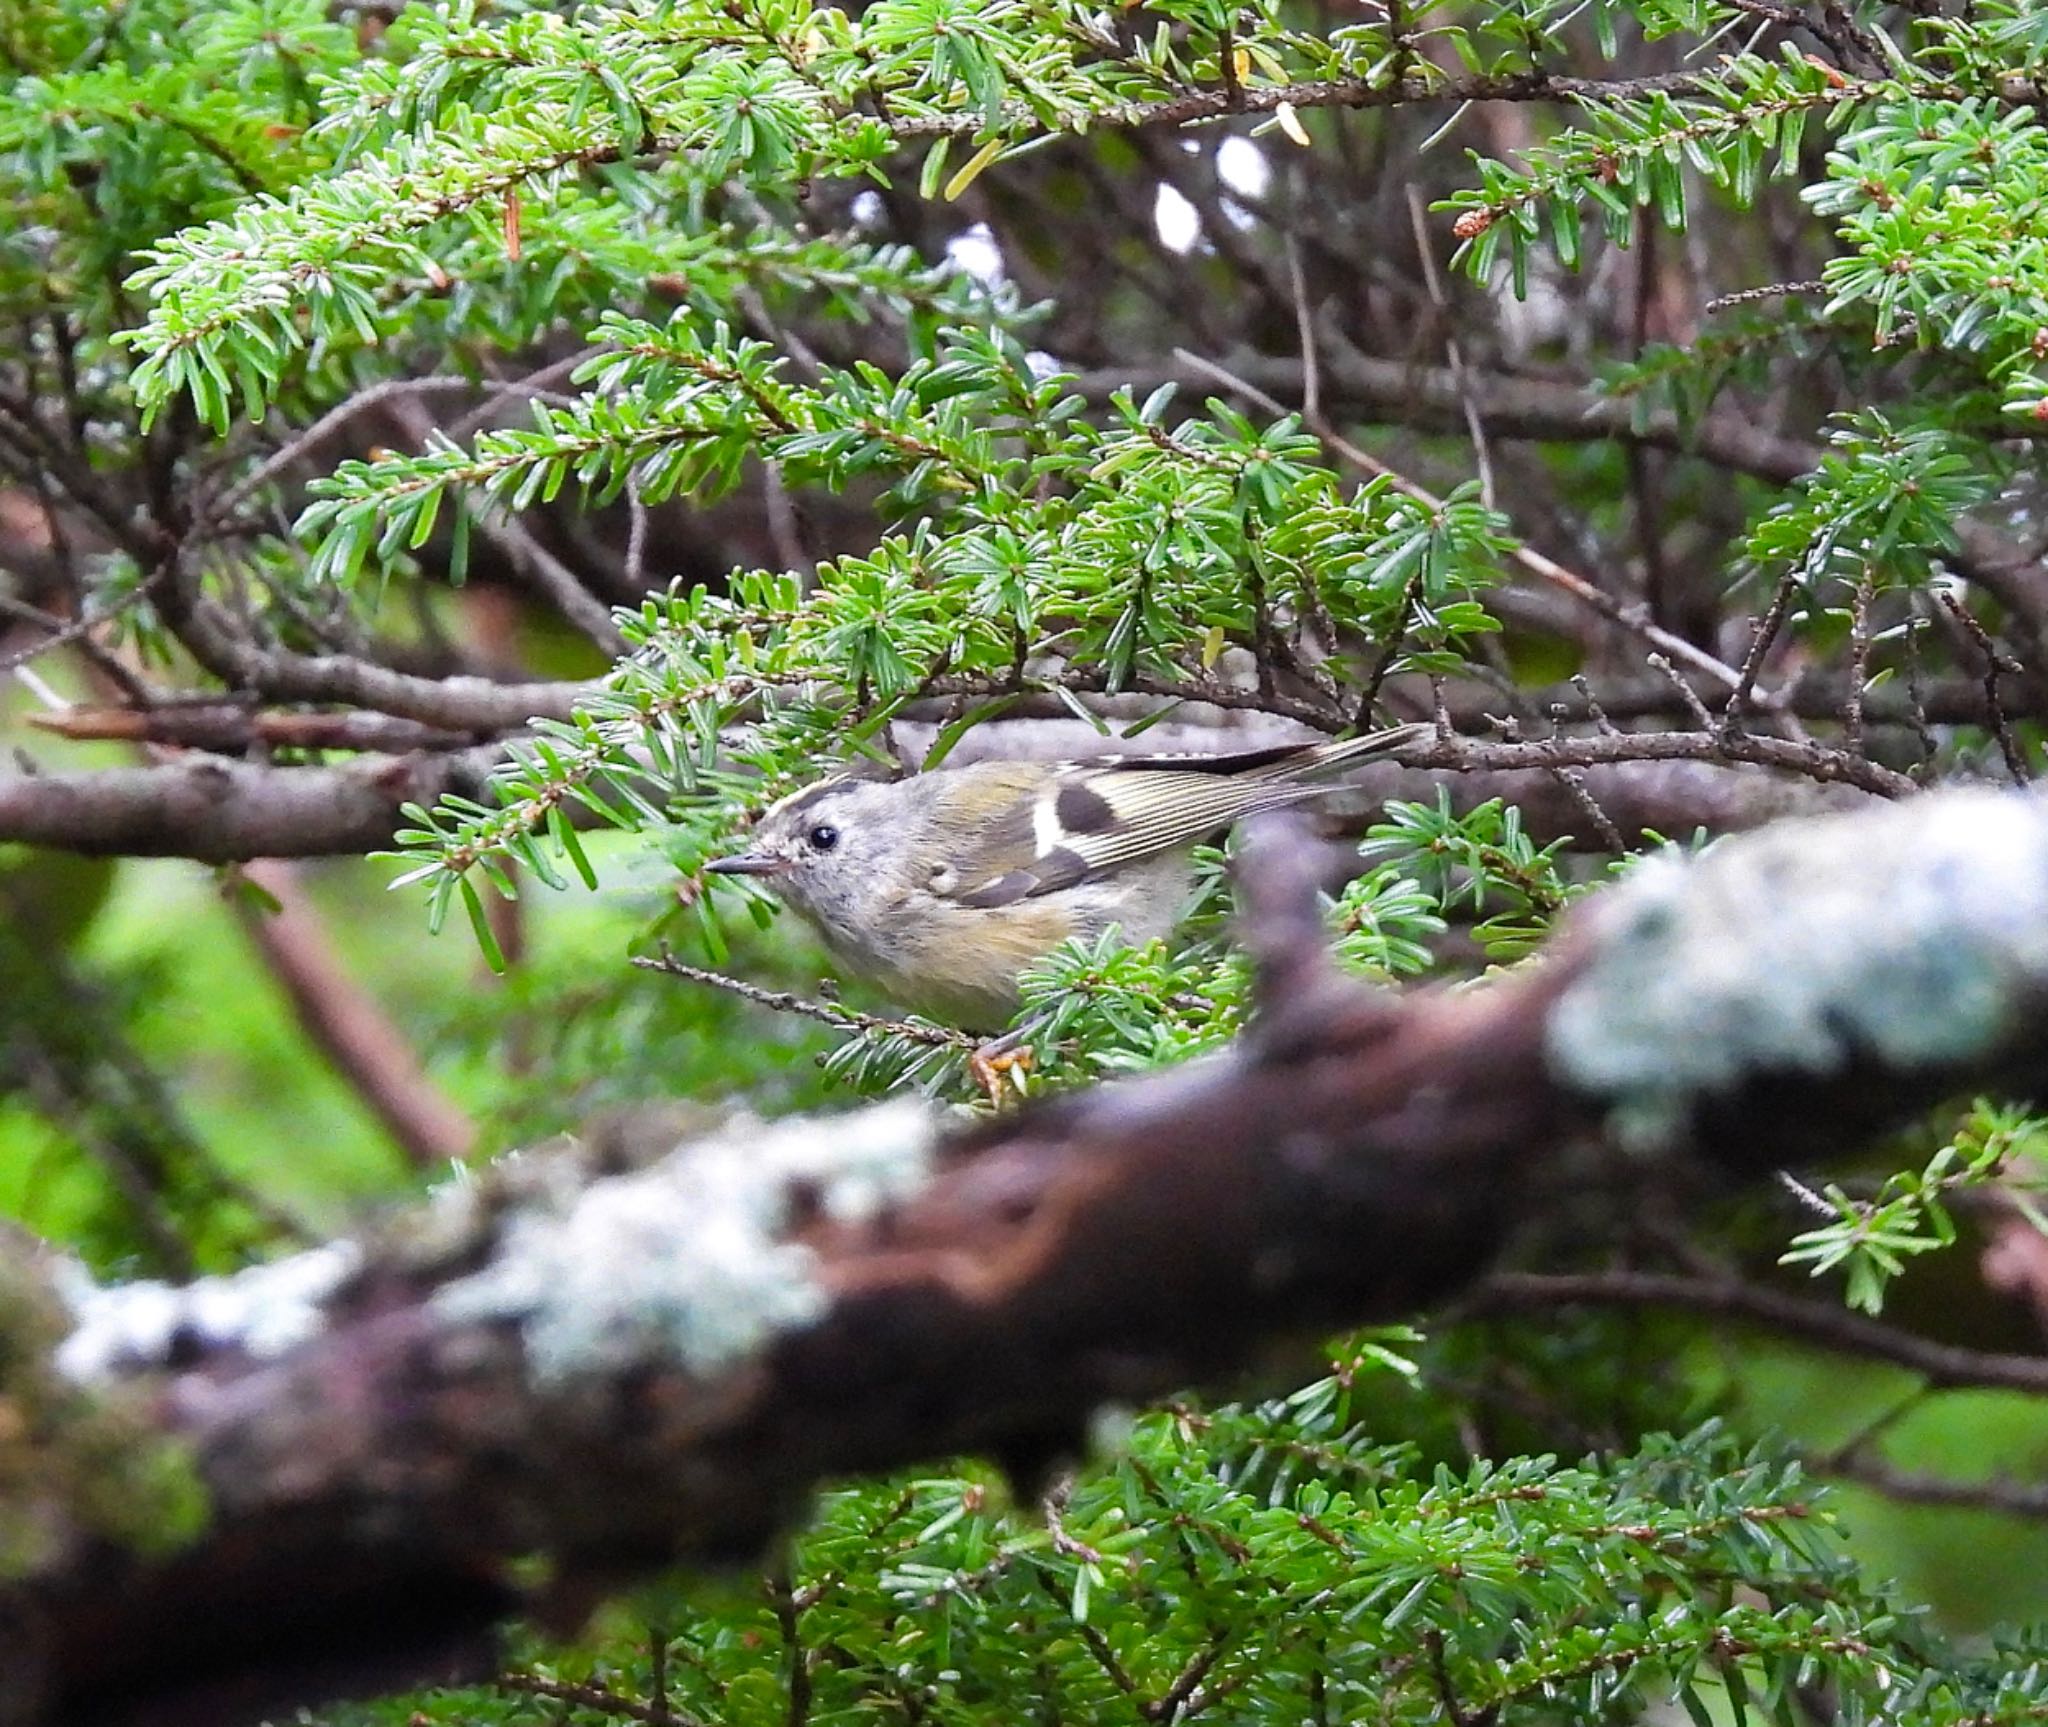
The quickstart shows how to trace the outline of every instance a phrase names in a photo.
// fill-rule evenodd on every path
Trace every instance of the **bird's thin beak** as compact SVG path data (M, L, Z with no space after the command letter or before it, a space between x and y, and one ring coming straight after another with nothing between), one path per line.
M704 865L705 872L728 875L765 876L785 873L788 866L784 859L768 854L752 852L727 856L711 860Z

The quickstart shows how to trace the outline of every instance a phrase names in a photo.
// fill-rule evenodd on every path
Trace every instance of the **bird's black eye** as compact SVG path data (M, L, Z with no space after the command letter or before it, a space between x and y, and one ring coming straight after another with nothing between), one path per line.
M809 830L807 837L809 844L814 850L822 852L832 850L838 843L840 838L839 829L828 823L820 823Z

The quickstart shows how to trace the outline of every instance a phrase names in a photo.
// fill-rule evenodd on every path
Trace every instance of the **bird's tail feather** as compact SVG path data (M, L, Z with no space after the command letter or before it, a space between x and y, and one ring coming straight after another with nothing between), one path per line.
M1292 780L1321 773L1428 739L1434 732L1429 723L1413 723L1387 728L1350 738L1314 745L1251 772L1247 778Z

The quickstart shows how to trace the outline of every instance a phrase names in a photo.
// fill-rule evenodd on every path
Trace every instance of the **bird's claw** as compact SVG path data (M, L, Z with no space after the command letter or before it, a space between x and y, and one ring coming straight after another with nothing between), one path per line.
M999 1039L978 1047L968 1058L969 1072L992 1106L1001 1107L1005 1102L1023 1096L1026 1081L1033 1067L1033 1051L1027 1046L1016 1046L1008 1039Z

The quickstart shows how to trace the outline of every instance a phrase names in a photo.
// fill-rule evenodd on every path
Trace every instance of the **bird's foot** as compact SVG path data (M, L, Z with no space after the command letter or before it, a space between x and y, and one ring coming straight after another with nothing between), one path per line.
M1013 1033L979 1046L968 1058L968 1071L993 1107L998 1107L1022 1097L1033 1063L1033 1051Z

